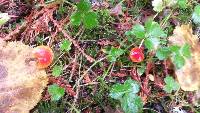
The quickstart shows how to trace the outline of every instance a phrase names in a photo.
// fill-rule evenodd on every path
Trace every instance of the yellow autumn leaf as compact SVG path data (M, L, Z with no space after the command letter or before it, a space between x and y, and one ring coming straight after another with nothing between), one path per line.
M179 83L181 87L184 91L194 91L199 89L200 87L200 45L198 41L199 41L198 37L195 35L193 35L191 26L189 25L180 25L182 26L177 26L174 31L174 35L170 37L169 38L169 44L172 45L179 45L181 46L187 43L188 44L191 46L191 58L187 59L185 59L185 65L180 69L176 69L175 72L176 75Z
M39 101L44 88L47 86L48 80L47 76L45 71L37 68L35 60L31 60L31 55L33 48L30 47L21 43L22 42L11 42L7 43L3 41L0 40L0 113L29 113L30 110L34 108L34 107Z

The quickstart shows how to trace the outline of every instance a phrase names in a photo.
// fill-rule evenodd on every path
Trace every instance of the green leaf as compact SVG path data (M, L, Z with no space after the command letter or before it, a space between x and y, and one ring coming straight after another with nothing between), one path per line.
M192 15L193 22L196 24L200 24L200 5L196 5L198 6L195 6L194 11Z
M187 8L187 7L188 3L187 5L188 1L189 0L178 0L178 6L183 9Z
M145 47L146 47L150 50L156 50L160 44L160 40L157 38L148 38L144 41Z
M177 69L178 69L182 68L185 64L185 60L184 57L179 54L175 54L172 58L173 63Z
M138 67L137 70L138 75L141 76L143 74L144 74L146 67L144 66L140 66L142 67Z
M146 32L146 36L150 38L156 38L163 37L167 37L167 36L164 31L163 31L158 23L153 21L152 19L148 19L145 23Z
M125 113L141 113L142 112L143 104L141 97L140 97L137 95L133 93L129 93L129 94L124 95L124 97L120 100L122 109L123 109Z
M86 0L81 0L77 5L77 11L72 14L70 18L70 20L71 24L77 26L81 25L82 22L84 26L84 27L88 29L90 29L96 27L98 25L97 14L91 10L91 4Z
M88 12L84 14L83 20L83 24L86 28L90 29L96 27L98 25L97 14L94 12Z
M11 17L7 14L9 13L0 13L0 26L6 23L10 18Z
M71 44L72 44L68 39L67 41L66 39L62 41L60 46L60 50L63 51L67 51L71 50Z
M79 0L81 1L77 4L77 8L79 12L83 13L88 12L91 8L91 4L86 0Z
M65 92L64 88L59 87L57 84L53 84L53 85L48 86L48 91L51 96L51 100L54 101L56 101L60 99L60 98L64 96Z
M180 48L180 46L174 45L170 46L169 48L172 53L179 54Z
M82 13L80 12L74 12L70 17L70 22L72 25L79 26L81 23L82 17Z
M168 75L164 80L166 85L164 87L164 91L166 91L168 93L172 93L172 91L175 91L179 89L180 87L180 86L177 81L174 80L173 77L172 77Z
M190 58L191 57L191 53L190 46L189 44L184 44L182 48L181 46L181 49L180 49L183 56L187 58Z
M137 113L141 111L143 107L143 103L142 100L137 94L139 91L140 87L136 81L129 79L127 80L126 80L124 84L120 84L118 83L112 86L110 93L110 96L115 99L119 100L121 104L121 106L125 113Z
M130 79L128 80L126 80L124 84L118 84L118 83L112 86L110 94L111 97L115 99L119 99L122 98L122 97L124 94L132 92L133 93L138 93L139 91L140 86L139 86L137 82Z
M63 70L63 66L61 65L59 66L57 65L53 67L52 75L56 77L60 76L62 74Z
M133 25L132 32L134 36L135 34L136 38L144 38L145 36L145 30L144 26L143 26L139 24L138 24L134 26Z
M107 57L110 62L115 62L119 56L121 56L124 52L125 51L119 48L111 47L110 51L108 52L108 56Z
M130 91L128 91L129 87L128 86L119 84L118 83L114 85L113 86L111 90L110 95L110 96L115 99L119 99L123 97L122 96L126 93Z
M159 48L156 52L156 58L157 56L159 60L164 60L168 58L170 56L171 52L169 48L165 47L161 48Z

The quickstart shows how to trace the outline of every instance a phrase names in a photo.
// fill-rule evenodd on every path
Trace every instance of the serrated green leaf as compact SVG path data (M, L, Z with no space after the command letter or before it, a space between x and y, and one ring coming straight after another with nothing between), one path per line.
M145 30L144 26L143 26L139 24L138 24L134 26L133 26L132 30L131 30L134 36L135 34L136 38L144 38L145 36Z
M180 46L174 45L170 46L169 48L172 53L179 54L180 48Z
M130 79L129 79L125 81L124 85L128 87L129 89L127 90L133 93L138 93L139 91L140 86L139 86L137 82Z
M198 6L195 6L194 11L192 15L193 22L196 24L200 24L200 5L196 5Z
M79 0L81 1L77 4L77 8L79 12L83 13L88 12L91 8L91 4L86 0Z
M63 67L64 66L60 65L61 66L57 65L53 67L52 74L53 76L57 77L61 75L63 71Z
M122 109L123 109L125 113L141 113L143 107L143 103L141 97L140 97L133 93L128 93L130 94L125 94L123 98L120 100Z
M187 8L187 7L188 3L187 5L188 1L189 0L178 0L178 6L183 9Z
M67 41L66 39L62 41L60 46L60 50L63 51L67 51L71 50L71 44L72 44L68 39Z
M144 42L146 48L147 46L148 50L155 50L159 47L160 43L160 40L157 38L147 38Z
M110 51L108 52L108 56L107 57L110 62L115 62L119 56L121 56L124 52L125 51L119 48L117 48L111 47Z
M177 69L178 69L182 68L185 64L185 60L184 57L179 54L175 54L172 58L173 63Z
M6 23L10 18L11 17L7 14L9 13L0 13L0 26Z
M89 12L85 13L85 14L83 18L83 24L86 28L90 29L96 27L98 24L97 18L97 14L94 12Z
M144 66L140 67L138 67L137 70L138 75L141 76L143 74L144 74L146 67Z
M167 36L164 31L163 31L158 23L153 21L152 19L148 19L145 23L146 33L146 37L152 38L167 37Z
M171 52L169 48L165 47L161 48L159 48L156 52L156 58L157 56L159 60L164 60L168 58L170 56Z
M64 88L60 87L56 84L55 84L48 86L48 91L51 96L51 100L54 101L56 101L60 99L60 98L64 96L65 92Z
M70 19L70 23L73 25L78 26L81 24L82 18L82 13L80 12L75 12L71 15Z
M181 49L181 53L184 57L189 58L191 57L191 53L190 46L189 44L184 44L183 47L181 47L180 51Z
M136 81L129 79L127 80L126 80L124 84L119 84L113 85L110 92L110 96L115 99L119 100L121 104L121 106L125 113L138 113L142 110L143 106L142 99L136 94L140 91L139 90L140 87Z
M140 86L139 86L137 82L130 79L128 80L126 80L124 84L117 84L113 85L110 92L110 96L115 99L119 99L122 98L122 97L124 94L132 92L133 93L138 93L139 91Z
M117 84L114 85L113 86L111 90L110 95L110 96L115 99L119 99L123 97L122 96L126 93L129 92L128 88L129 90L129 86L125 85Z
M172 77L168 75L164 80L166 85L164 86L164 90L168 93L172 93L172 91L175 91L179 89L180 87L180 86L177 81L174 80L173 77Z

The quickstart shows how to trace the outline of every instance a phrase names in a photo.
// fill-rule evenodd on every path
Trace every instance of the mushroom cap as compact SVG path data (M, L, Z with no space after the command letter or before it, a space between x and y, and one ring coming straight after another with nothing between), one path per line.
M40 100L44 89L47 85L48 84L48 80L46 72L42 69L38 69L36 61L32 58L32 54L33 48L30 47L20 42L8 42L8 43L1 40L0 41L0 113L29 113L30 110L34 108L34 107Z

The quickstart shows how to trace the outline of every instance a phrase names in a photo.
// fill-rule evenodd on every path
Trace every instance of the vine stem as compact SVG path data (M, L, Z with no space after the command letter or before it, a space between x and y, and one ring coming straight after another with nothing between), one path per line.
M98 63L102 61L108 57L104 57L94 62L84 73L78 80L74 86L79 86L80 82L91 69Z

